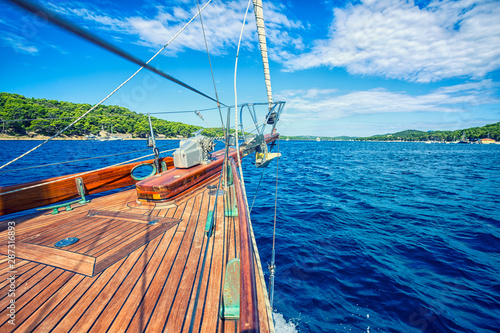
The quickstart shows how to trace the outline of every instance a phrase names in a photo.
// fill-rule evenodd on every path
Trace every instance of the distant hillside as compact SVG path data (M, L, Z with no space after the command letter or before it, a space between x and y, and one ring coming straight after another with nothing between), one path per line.
M417 130L407 130L391 134L376 135L371 137L357 138L357 140L366 141L454 141L461 140L463 137L470 140L486 138L489 137L497 141L500 141L500 122L492 124L486 125L482 127L476 127L452 131L430 131L426 132Z
M33 135L45 135L50 136L55 134L91 108L91 104L79 104L54 100L27 98L21 95L2 92L0 96L0 131L5 134L14 136ZM97 109L65 132L63 136L81 136L91 134L98 134L101 129L114 133L131 134L135 137L146 137L149 133L149 123L146 115L136 113L120 106L99 106ZM179 122L173 122L151 117L155 132L169 137L186 136L203 127L184 124ZM207 129L208 134L222 136L222 133Z
M332 137L328 137L320 136L319 135L320 140L325 141L349 141L357 139L355 138L357 137L342 136ZM281 139L300 140L313 140L315 141L318 137L318 136L281 136Z

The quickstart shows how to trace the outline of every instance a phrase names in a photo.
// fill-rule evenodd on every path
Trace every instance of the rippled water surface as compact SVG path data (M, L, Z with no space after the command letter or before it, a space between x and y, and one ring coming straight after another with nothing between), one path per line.
M280 141L279 176L276 257L275 311L279 329L283 331L317 332L497 332L500 320L500 145L479 145L354 142L312 142ZM16 168L39 164L147 148L143 141L97 142L58 141L51 143L12 166ZM265 172L252 213L254 227L264 268L271 258L276 163L272 163ZM101 160L95 160L13 173L0 173L0 186L94 168L133 158L138 153ZM0 141L0 163L39 143L31 141ZM244 167L250 205L261 176L261 170L251 166L251 158L247 157ZM177 141L159 141L164 150L176 146Z

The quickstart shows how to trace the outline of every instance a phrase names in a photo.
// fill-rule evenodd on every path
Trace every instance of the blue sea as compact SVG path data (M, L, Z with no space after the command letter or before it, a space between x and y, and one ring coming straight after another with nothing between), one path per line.
M278 206L276 240L275 318L278 332L500 332L500 145L476 145L366 142L317 142L279 141L281 155L277 174L275 161L265 170L252 212L253 224L264 269L271 260L272 236L276 179L278 174ZM146 149L145 141L98 142L80 141L53 141L7 168L14 169L55 162ZM146 151L118 156L0 174L0 186L101 167L150 153ZM2 164L40 142L34 141L0 141L0 160ZM252 166L251 157L247 157L244 166L247 194L251 205L263 171ZM176 148L178 141L158 141L162 149Z

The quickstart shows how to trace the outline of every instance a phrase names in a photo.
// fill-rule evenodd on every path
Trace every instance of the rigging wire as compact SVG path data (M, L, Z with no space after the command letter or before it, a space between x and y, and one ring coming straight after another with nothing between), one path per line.
M0 171L0 173L14 172L27 170L32 169L45 167L64 164L79 162L96 159L116 156L129 154L133 153L147 151L151 149L140 149L142 150L137 150L133 151L114 154L105 155L93 157L74 160L59 162L52 163L48 164L36 165L34 166L15 169L4 170Z
M168 46L196 17L199 13L198 11L183 27L177 34L173 37L152 57L145 63L137 59L140 62L141 66L134 74L127 79L109 94L106 97L64 128L35 147L14 159L1 166L0 169L5 167L27 155L58 136L79 121L105 101L140 72L144 68L150 68L148 64ZM90 37L107 45L112 46L94 36L93 36L45 10L43 8L23 0L9 0L22 7L52 21L54 23L91 41ZM209 0L202 9L203 9L212 1ZM213 100L212 98L207 96L209 98Z
M255 192L251 207L250 208L250 213L251 213L259 191L261 183L262 180L265 172L267 168L267 167L268 166L264 167L262 171L261 176L256 189Z
M63 120L76 119L80 117L78 115L73 117L69 117L35 118L13 119L0 119L0 122L4 123L17 122L27 121L46 120ZM196 111L200 112L204 112L216 110L221 109L218 107L214 107L210 108L193 110L183 110L167 111L149 112L150 115L161 114L174 114L191 113ZM135 114L128 114L124 115L118 114L94 115L87 115L86 119L87 118L92 118L115 117L129 117L146 116L145 114L139 113ZM267 103L252 103L252 105L267 105Z
M218 92L217 93L216 83L215 79L212 65L207 41L204 26L202 17L200 9L199 0L197 0L197 4L198 8L202 31L203 33L204 41L207 53L208 60L210 68L213 83L215 94L217 101L219 101ZM219 102L217 102L217 105L219 112L222 128L223 133L224 131L224 124L223 120L222 113Z
M31 121L42 120L63 120L76 119L80 117L78 115L73 117L62 117L40 118L36 118L14 119L0 119L0 122L6 123L15 122ZM150 115L161 114L170 114L187 113L191 113L196 111L201 112L205 112L219 109L216 107L213 108L202 109L196 110L187 110L169 111L149 112ZM89 115L85 118L93 118L116 117L128 117L147 116L141 113L136 114L129 114L125 115L117 114L95 115Z
M71 32L119 56L132 62L157 74L198 94L219 103L220 102L185 83L162 71L148 64L151 61L145 62L128 53L92 34L78 27L40 6L25 0L8 0L15 4L43 18L48 20L62 28ZM203 8L204 8L212 1L209 0ZM197 13L195 17L199 14Z
M275 264L275 248L276 230L277 212L278 188L279 166L279 145L280 141L278 138L277 151L278 149L276 172L276 180L275 201L274 214L273 237L272 253L271 264L269 265L270 277L270 287L269 285L270 293L270 298L269 300L271 309L273 308L274 294L274 285L276 265Z

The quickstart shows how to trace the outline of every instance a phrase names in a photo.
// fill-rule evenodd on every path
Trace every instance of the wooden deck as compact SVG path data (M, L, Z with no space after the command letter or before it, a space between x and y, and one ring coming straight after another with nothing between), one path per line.
M137 206L137 192L133 189L94 199L89 204L77 207L72 211L62 211L55 216L46 212L30 217L0 222L0 332L7 332L82 332L86 331L99 332L162 332L241 332L237 321L222 320L219 315L225 266L228 261L240 255L239 217L225 217L224 210L235 204L227 201L236 196L219 195L215 212L215 231L207 238L205 227L209 211L214 209L215 197L205 185L218 184L214 179L173 203L163 203L152 207ZM259 268L261 264L255 260L260 332L273 332L269 319L266 290ZM9 295L10 286L8 278L12 275L7 255L8 221L15 221L16 281L15 296ZM77 237L80 241L67 247L57 249L54 245L57 241L67 237ZM15 300L15 326L9 323L9 305Z

